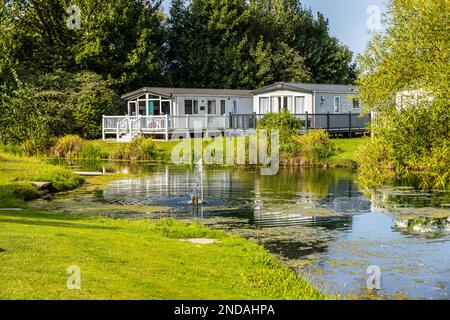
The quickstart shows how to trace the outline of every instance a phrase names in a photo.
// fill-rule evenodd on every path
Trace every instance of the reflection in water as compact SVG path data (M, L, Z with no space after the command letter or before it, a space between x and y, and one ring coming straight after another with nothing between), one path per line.
M168 216L186 218L199 218L212 227L225 229L259 242L275 255L300 272L309 272L312 281L334 292L366 296L366 270L369 265L378 265L382 271L382 290L376 293L381 297L448 298L450 279L450 242L448 230L450 193L442 192L426 193L403 187L383 190L366 198L357 187L351 171L339 169L282 169L277 176L260 176L257 171L250 169L234 169L204 170L204 192L205 204L197 207L189 204L189 196L195 181L192 168L186 167L147 165L125 167L108 163L107 171L130 171L138 177L112 182L103 188L82 194L74 192L56 196L52 203L74 211L77 205L94 208L87 213L106 212L111 216L155 217ZM162 206L158 212L148 212L144 209ZM71 194L77 201L70 201Z

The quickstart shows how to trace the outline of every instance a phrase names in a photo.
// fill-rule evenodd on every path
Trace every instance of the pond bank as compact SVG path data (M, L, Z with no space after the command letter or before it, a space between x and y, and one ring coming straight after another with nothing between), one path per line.
M4 276L0 282L0 299L323 299L327 297L276 259L262 247L248 240L222 231L209 229L197 223L189 224L168 219L133 221L59 212L28 208L25 202L28 196L16 192L18 186L27 185L27 194L36 196L30 181L39 180L51 181L60 191L78 187L83 182L66 168L42 163L36 159L20 158L0 153L0 168L2 172L0 207L19 207L23 210L4 209L0 211L0 255L2 262L0 273ZM70 266L79 267L81 272L81 290L67 290L66 283L69 276L65 270ZM117 174L86 178L88 185L101 184L118 178ZM179 240L197 238L216 239L217 243L199 244Z

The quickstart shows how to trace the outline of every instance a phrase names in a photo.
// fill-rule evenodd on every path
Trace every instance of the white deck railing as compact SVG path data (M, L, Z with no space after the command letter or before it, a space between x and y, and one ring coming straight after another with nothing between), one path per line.
M168 138L169 133L176 130L190 132L197 130L225 130L230 129L241 130L256 129L257 124L263 115L254 113L252 114L201 115L195 115L175 116L171 115L155 116L103 116L103 139L108 134L114 134L117 139L126 136L130 139L142 134L160 134L164 135ZM334 114L330 113L312 114L304 113L306 114L294 114L298 118L304 130L315 129L324 129L330 132L348 131L348 132L365 130L368 122L370 122L370 115L362 117L356 113L348 113Z

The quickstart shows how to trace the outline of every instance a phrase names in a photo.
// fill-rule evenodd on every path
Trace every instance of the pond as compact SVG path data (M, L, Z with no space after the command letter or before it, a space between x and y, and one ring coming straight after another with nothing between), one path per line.
M146 217L155 218L164 216L185 219L198 219L210 227L224 229L258 242L290 267L305 276L327 293L337 293L342 297L399 299L404 298L427 299L449 299L450 288L450 192L441 191L427 192L419 191L407 186L393 186L365 196L355 182L355 174L346 169L281 169L276 176L261 176L256 169L207 169L204 173L204 204L197 207L189 204L190 194L196 179L193 168L151 164L134 165L106 163L89 168L97 170L103 169L113 172L131 172L136 175L101 186L85 188L55 195L49 200L37 200L33 205L77 213L106 215L115 217L136 219ZM369 266L377 266L380 270L381 289L377 290L368 290L367 283Z

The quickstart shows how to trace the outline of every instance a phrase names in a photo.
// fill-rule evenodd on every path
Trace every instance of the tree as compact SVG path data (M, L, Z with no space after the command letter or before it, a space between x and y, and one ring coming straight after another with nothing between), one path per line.
M359 57L359 80L361 97L365 102L367 111L376 111L376 125L371 127L375 137L388 145L390 150L389 160L395 167L398 174L406 174L412 169L422 169L422 187L441 187L450 181L450 109L448 97L450 79L450 36L448 32L450 1L416 0L392 0L389 5L389 9L386 19L388 27L385 33L375 35L368 45L365 53Z
M161 82L164 34L163 24L165 17L160 11L161 0L80 0L72 2L79 5L81 10L81 29L73 31L78 39L73 48L74 58L78 68L95 72L107 79L116 90L121 91L132 90L139 86L150 84L156 85Z
M354 81L354 71L351 63L352 53L336 39L329 36L328 23L320 13L316 21L310 11L303 9L297 0L254 0L250 1L238 0L229 1L221 0L194 0L187 6L183 0L173 0L168 25L167 79L171 85L186 86L241 88L254 88L275 81L306 81L348 83Z

